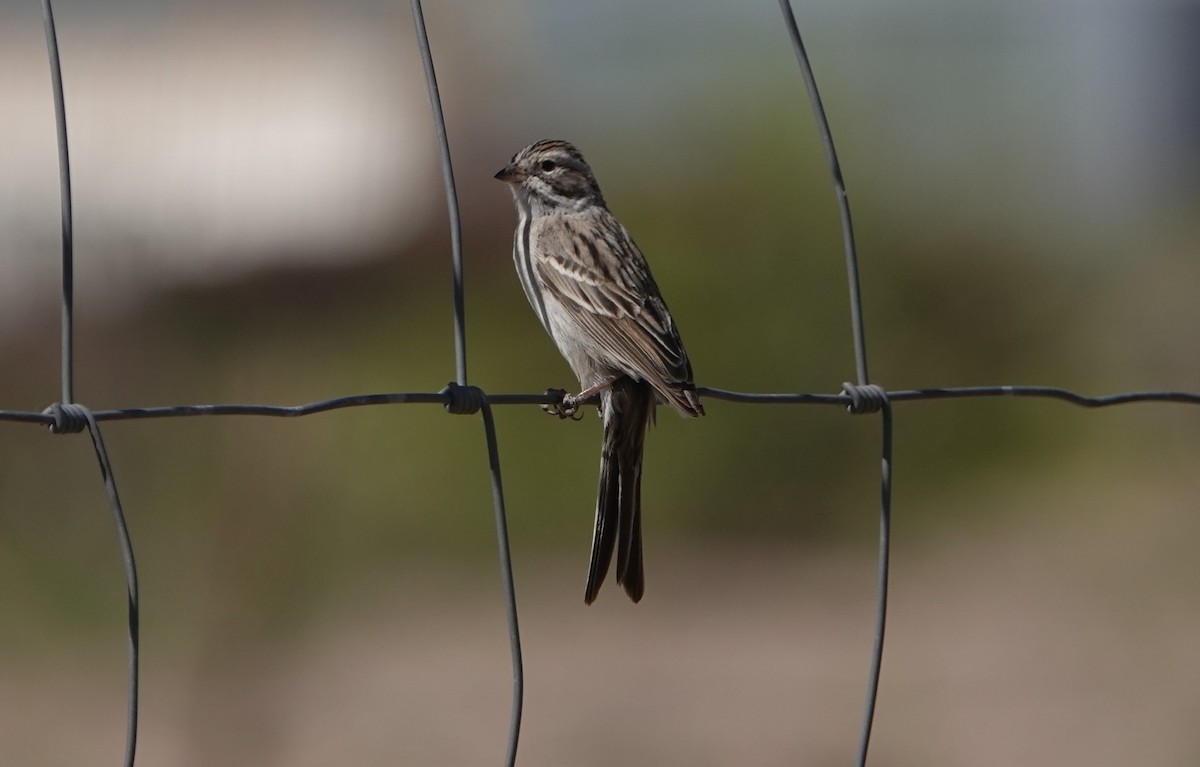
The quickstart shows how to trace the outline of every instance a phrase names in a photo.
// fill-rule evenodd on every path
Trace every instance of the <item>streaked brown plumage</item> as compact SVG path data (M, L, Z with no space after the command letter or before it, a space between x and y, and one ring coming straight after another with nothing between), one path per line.
M590 394L599 392L604 428L596 519L585 601L592 603L608 570L615 546L617 554L616 579L635 603L644 593L640 491L645 428L653 422L656 399L662 399L684 415L694 417L705 413L694 390L692 368L678 331L640 250L606 205L592 171L576 148L565 141L541 140L521 150L495 177L509 184L520 216L514 242L514 260L523 289L533 309L580 381L581 395L564 399L564 412L571 413Z

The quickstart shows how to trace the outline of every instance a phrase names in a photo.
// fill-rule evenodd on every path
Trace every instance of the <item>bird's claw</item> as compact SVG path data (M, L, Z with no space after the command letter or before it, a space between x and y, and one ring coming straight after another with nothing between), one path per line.
M566 394L563 398L558 414L560 418L569 418L576 421L581 420L583 416L579 409L581 402L577 395Z
M560 389L547 389L546 394L553 397L560 397L560 402L556 404L544 404L540 406L544 411L561 419L582 420L582 415L579 411L580 402L578 397L571 395Z

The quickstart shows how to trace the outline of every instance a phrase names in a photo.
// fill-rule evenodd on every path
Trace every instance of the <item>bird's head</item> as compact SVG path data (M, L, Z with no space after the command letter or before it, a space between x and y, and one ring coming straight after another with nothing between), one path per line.
M604 200L591 169L577 148L565 141L545 139L535 142L516 153L508 164L495 174L495 178L511 185L518 202L528 204L535 212L566 211L579 211L594 205L604 206Z

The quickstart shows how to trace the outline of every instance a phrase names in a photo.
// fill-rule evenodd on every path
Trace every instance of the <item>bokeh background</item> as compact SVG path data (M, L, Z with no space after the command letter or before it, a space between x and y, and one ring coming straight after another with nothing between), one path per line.
M433 132L408 6L367 1L246 2L57 2L76 196L77 399L95 408L217 402L292 404L351 393L436 390L454 375L448 232ZM1184 1L846 3L823 0L796 8L839 146L858 228L872 378L891 387L1052 384L1092 394L1141 389L1200 390L1200 4ZM105 430L141 565L144 670L140 763L155 765L465 764L500 761L507 724L510 674L481 424L429 405L348 410L296 420L225 418L112 423ZM870 650L878 489L878 421L819 407L765 407L713 402L699 423L662 413L649 442L645 489L648 594L634 607L610 584L592 608L582 606L600 430L594 418L564 424L530 407L497 410L528 675L522 765L844 765L854 754ZM494 393L576 385L527 307L511 266L512 202L491 174L520 146L545 136L571 139L589 156L611 204L650 257L705 385L749 391L837 391L854 370L837 210L803 88L775 3L432 2L426 10L452 142L465 230L470 380ZM873 752L876 763L904 765L1194 765L1200 758L1199 414L1184 406L1146 405L1092 413L1038 400L910 403L896 407L894 597ZM117 548L90 445L27 425L0 424L0 746L5 764L56 765L117 761L124 734L124 596ZM0 17L0 408L39 410L58 397L58 198L53 111L38 4L2 0Z

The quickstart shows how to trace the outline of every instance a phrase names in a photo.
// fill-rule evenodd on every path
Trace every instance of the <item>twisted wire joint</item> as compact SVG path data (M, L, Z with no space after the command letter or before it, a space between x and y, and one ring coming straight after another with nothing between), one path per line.
M54 420L49 426L50 431L56 434L79 433L85 430L88 426L87 414L88 410L85 406L75 403L55 403L44 409L43 414L51 416Z
M451 382L438 393L448 396L444 406L447 412L455 414L474 414L480 411L486 402L486 395L479 387L467 385L461 385Z
M847 382L843 384L843 393L849 397L850 401L847 407L847 411L853 414L862 414L879 412L889 400L886 390L882 387L874 384L858 385Z

